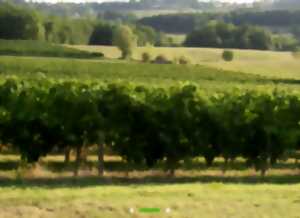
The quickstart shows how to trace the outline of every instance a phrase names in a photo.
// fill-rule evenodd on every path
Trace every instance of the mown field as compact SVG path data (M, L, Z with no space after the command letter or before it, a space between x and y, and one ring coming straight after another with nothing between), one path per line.
M214 218L218 217L227 218L250 218L254 217L263 218L299 217L299 185L291 185L287 186L277 185L262 185L222 184L213 183L207 184L157 185L156 184L116 186L110 185L103 186L73 187L53 188L33 187L24 189L20 188L0 188L0 208L1 212L0 217L83 217L95 218L98 217L105 218L128 217L165 217L180 218L184 217L195 218L200 217ZM149 214L137 212L138 209L145 207L157 207L163 211L157 213ZM129 208L133 208L135 212L133 214L129 212ZM166 208L170 208L172 212L166 213Z
M280 78L299 79L300 77L300 60L292 56L292 52L278 52L268 51L246 50L241 50L233 49L236 58L231 62L226 62L222 60L222 55L223 49L205 48L163 48L143 47L135 49L133 57L138 60L141 59L142 52L149 52L154 57L160 54L163 54L172 60L181 56L184 56L190 59L193 64L198 64L213 67L220 69L248 73L263 76ZM120 57L120 53L117 48L104 46L73 46L76 48L87 51L100 52L104 53L106 57L112 58L116 58Z
M118 157L106 157L106 175L102 178L97 177L94 170L82 170L80 175L75 180L71 175L69 168L64 166L63 156L52 155L41 161L38 168L21 178L16 176L14 168L18 163L18 157L14 155L0 155L0 217L47 217L102 217L106 218L127 217L165 217L180 218L184 217L195 218L200 216L209 218L224 217L242 217L246 218L257 217L266 218L299 217L300 190L299 181L299 171L293 159L286 162L280 162L275 168L271 170L265 178L259 178L253 170L245 169L239 159L234 162L226 174L222 174L222 159L217 160L210 169L206 169L202 159L192 164L184 164L174 178L166 177L159 168L151 172L142 169L134 170L126 175L126 168ZM150 214L139 212L140 208L160 208L161 212ZM89 156L89 163L96 166L96 156ZM164 212L168 208L172 209L170 213ZM134 214L130 213L130 208L134 208Z

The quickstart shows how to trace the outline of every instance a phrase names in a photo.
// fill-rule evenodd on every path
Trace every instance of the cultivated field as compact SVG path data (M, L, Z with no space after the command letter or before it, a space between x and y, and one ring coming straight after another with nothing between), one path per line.
M160 54L163 54L172 60L181 56L184 56L190 59L192 63L214 67L220 69L236 71L254 74L262 76L268 76L280 78L287 78L300 79L300 60L292 56L292 52L278 52L268 51L246 50L242 50L232 49L235 53L235 59L231 62L226 62L222 60L222 55L223 49L203 48L162 48L144 47L142 48L137 48L134 53L133 58L139 60L143 52L149 52L154 57ZM117 48L104 46L73 46L76 48L87 51L100 52L104 53L107 58L120 58L120 53Z

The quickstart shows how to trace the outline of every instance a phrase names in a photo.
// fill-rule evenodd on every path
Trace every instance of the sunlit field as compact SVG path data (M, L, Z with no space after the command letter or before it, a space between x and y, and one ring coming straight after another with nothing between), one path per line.
M39 217L47 218L66 217L84 218L99 217L103 218L130 217L142 218L147 217L194 218L203 217L246 218L259 217L264 218L299 217L300 191L300 173L297 153L282 158L268 170L265 176L253 168L248 166L243 158L239 157L225 166L223 158L218 157L210 168L206 166L204 158L200 157L190 160L181 160L173 177L166 170L165 163L161 162L150 168L143 164L138 165L127 162L116 154L104 156L104 176L98 176L98 158L93 150L81 166L77 177L73 175L76 165L74 152L68 164L64 162L63 152L52 153L40 159L37 164L24 167L17 153L5 152L0 155L0 218ZM12 78L18 81L41 81L46 79L50 82L75 81L88 84L116 82L139 84L147 86L167 87L180 84L195 83L204 91L210 92L231 90L236 88L262 90L271 89L298 90L300 64L289 52L235 51L235 59L231 62L224 62L221 57L223 49L169 48L139 48L135 50L133 60L119 60L120 52L114 47L76 46L76 48L93 52L104 52L105 58L82 59L72 58L28 57L0 56L0 82ZM151 53L152 57L163 54L172 60L181 56L187 56L193 63L186 65L141 63L140 58L144 51Z
M263 90L276 88L286 90L298 90L299 81L296 77L292 79L288 77L278 78L271 73L264 75L247 73L230 70L225 70L211 66L199 65L189 65L167 64L162 65L156 64L142 63L139 61L122 61L115 59L100 59L96 60L86 59L56 58L0 56L0 82L4 81L8 78L16 78L28 80L41 79L53 79L58 81L65 80L75 80L87 83L91 83L96 82L101 83L112 82L135 83L148 86L154 86L167 87L180 84L193 83L200 85L200 88L207 91L218 91L231 90L236 88L241 89L252 89Z
M149 52L154 57L160 54L162 54L172 60L181 56L184 56L191 60L192 64L198 64L205 65L222 69L238 71L264 76L270 76L280 78L289 78L300 79L300 60L294 57L291 52L278 52L268 51L246 50L233 49L235 56L234 60L231 62L226 62L222 60L222 55L223 49L205 48L165 48L143 47L135 49L133 58L139 60L143 52ZM99 46L74 46L75 48L95 52L103 52L107 58L120 58L120 53L118 49L113 47Z
M127 186L117 185L77 187L71 186L55 188L51 187L9 188L0 188L0 208L1 212L0 217L43 217L47 218L54 217L96 217L106 218L125 217L165 217L180 218L184 217L195 218L202 216L209 218L223 217L238 218L250 218L254 217L263 218L275 218L288 217L295 218L299 216L299 211L300 185L266 185L222 184L218 183L204 184L159 185L154 184L142 185L129 185ZM151 213L153 214L139 212L139 208L150 207L159 208L161 212Z
M84 0L60 0L0 0L0 218L300 218L300 5L294 0L249 0L243 3L239 0Z
M183 163L174 178L170 178L158 167L151 171L135 166L126 166L120 158L111 156L105 156L106 166L105 176L101 178L96 176L96 156L90 156L88 160L88 168L83 168L77 178L72 177L72 163L65 165L63 161L63 156L50 156L41 160L39 166L35 169L25 173L20 177L20 173L14 169L18 164L18 155L0 155L0 217L47 217L103 217L107 218L118 217L169 217L180 218L185 217L198 218L200 213L207 218L224 217L243 217L247 218L258 217L280 218L285 217L298 217L300 197L299 174L298 166L293 158L285 162L280 162L269 171L264 179L255 170L244 168L244 161L240 159L231 164L226 173L222 169L222 159L218 159L212 167L207 169L202 158L192 163ZM142 208L160 208L159 212L149 214L138 211Z

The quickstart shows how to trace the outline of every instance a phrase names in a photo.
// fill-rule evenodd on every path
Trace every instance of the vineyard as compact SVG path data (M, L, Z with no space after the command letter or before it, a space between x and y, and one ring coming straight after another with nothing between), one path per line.
M225 1L175 0L86 1L82 0L0 0L0 218L217 218L299 218L300 190L300 12L274 9L270 0ZM165 16L155 16L154 10L159 10Z
M239 62L228 63L234 70L215 67L222 62L206 62L202 65L155 64L113 59L88 59L49 57L24 57L0 56L0 218L13 217L154 217L154 215L138 214L137 209L156 207L162 210L156 217L163 217L165 208L171 208L170 218L197 217L202 214L209 218L218 217L297 217L299 205L299 181L300 103L299 74L291 68L278 69L286 72L282 74L269 70L256 71L252 60L257 54L249 50L249 55L243 52L242 62L248 58L253 72L241 71L233 66ZM285 54L269 53L278 62ZM255 59L261 59L264 54L260 52ZM129 208L136 210L135 214L130 213Z
M296 150L300 139L299 123L300 97L299 93L294 93L274 90L266 91L235 90L210 93L205 92L198 86L193 84L177 85L166 88L157 87L153 88L138 85L120 83L86 84L76 81L65 82L38 80L34 82L10 79L0 85L0 100L1 104L0 131L2 144L9 145L20 152L23 161L30 163L38 161L40 157L45 156L55 150L63 150L68 147L76 150L77 163L74 170L76 176L80 166L82 150L90 146L97 144L99 148L99 174L103 174L103 167L104 145L109 148L130 163L143 164L150 168L163 161L166 169L172 176L181 160L193 159L201 156L205 158L207 166L211 166L215 158L222 156L225 160L224 170L228 161L233 161L239 157L243 157L246 165L260 171L263 176L266 170L287 154Z

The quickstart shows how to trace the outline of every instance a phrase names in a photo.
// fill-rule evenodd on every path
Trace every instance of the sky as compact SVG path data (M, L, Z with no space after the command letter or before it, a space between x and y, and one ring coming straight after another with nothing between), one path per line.
M84 2L108 2L117 1L115 0L34 0L32 1L39 2L48 2L52 3L59 2L77 2L75 3ZM219 0L217 1L228 2L245 3L245 2L248 3L255 1L258 1L256 0ZM125 0L117 0L120 1L127 1ZM202 0L205 1L209 1L207 0Z

